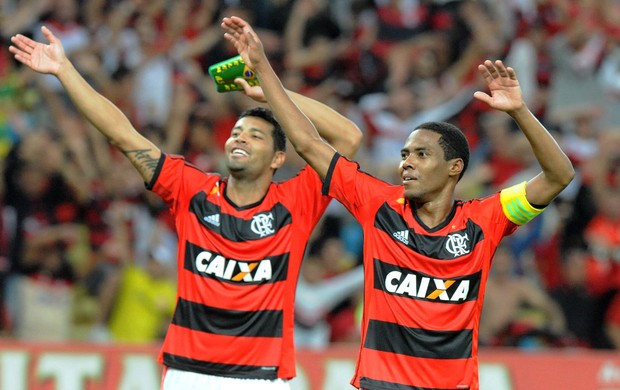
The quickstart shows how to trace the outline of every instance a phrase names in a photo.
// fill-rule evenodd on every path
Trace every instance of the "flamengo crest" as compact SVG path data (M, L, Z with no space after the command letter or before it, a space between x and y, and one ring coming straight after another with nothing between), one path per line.
M468 247L469 238L467 233L463 234L454 233L449 235L447 239L446 245L445 247L447 251L455 257L461 256L466 254L470 252L470 249Z
M269 212L270 213L258 214L254 216L251 222L251 230L256 234L262 237L275 233L275 231L273 228L273 222L274 218L273 213Z

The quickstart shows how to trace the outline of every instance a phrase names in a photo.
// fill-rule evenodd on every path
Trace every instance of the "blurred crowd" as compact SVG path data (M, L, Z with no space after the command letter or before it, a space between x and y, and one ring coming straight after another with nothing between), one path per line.
M533 176L539 168L524 137L506 114L493 112L472 97L474 91L485 88L475 68L485 59L502 59L517 72L528 106L554 135L576 166L577 178L538 218L516 232L497 252L488 285L480 332L482 346L620 348L620 215L620 0L107 0L0 0L0 287L0 335L19 339L149 343L160 341L175 306L176 233L165 205L148 190L128 161L78 114L54 77L38 75L18 65L8 53L9 38L18 32L44 42L39 26L46 25L61 39L68 55L92 86L116 104L140 131L167 153L181 154L203 170L223 173L221 151L239 112L256 104L240 92L218 93L207 72L208 66L236 55L219 26L222 16L238 15L249 21L261 37L271 62L287 88L322 101L357 123L364 133L365 143L357 159L364 170L395 183L402 144L413 127L425 121L451 121L466 132L472 151L471 166L457 188L459 198L481 197ZM361 228L339 204L332 202L308 249L297 292L297 345L319 349L335 342L358 342L359 307L362 297ZM304 162L291 151L285 167L277 171L277 181L295 175Z

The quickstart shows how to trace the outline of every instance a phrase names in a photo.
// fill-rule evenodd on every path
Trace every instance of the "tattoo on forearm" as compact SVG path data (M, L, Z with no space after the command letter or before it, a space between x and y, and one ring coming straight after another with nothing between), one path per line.
M135 150L123 150L122 152L140 172L144 175L149 176L153 175L157 167L158 159L153 158L151 155L152 149L139 149Z

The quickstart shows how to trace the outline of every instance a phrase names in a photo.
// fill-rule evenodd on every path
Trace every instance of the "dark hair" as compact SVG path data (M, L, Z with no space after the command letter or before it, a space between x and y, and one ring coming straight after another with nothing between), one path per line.
M273 130L272 134L274 141L274 151L286 151L286 136L282 128L279 123L274 116L271 110L261 107L254 107L246 110L239 115L239 119L249 116L261 118L273 125Z
M469 143L462 131L458 127L446 122L426 122L416 127L415 130L422 129L430 131L440 134L439 143L444 152L444 157L446 161L456 158L460 158L463 160L464 166L458 180L462 178L468 166L470 155Z

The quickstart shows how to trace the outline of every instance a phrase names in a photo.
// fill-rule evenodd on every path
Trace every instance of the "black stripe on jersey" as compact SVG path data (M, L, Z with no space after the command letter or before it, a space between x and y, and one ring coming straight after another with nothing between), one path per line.
M384 262L378 259L374 259L374 288L390 294L412 299L442 303L461 303L478 299L481 280L481 270L473 274L449 278L441 278L420 272L396 266L396 265Z
M451 389L441 388L432 388L413 386L390 382L378 380L373 379L365 377L360 377L360 388L367 390L469 390L469 388L455 388Z
M172 323L178 326L198 331L227 336L260 337L271 337L273 338L282 337L283 318L283 314L281 310L267 310L251 311L231 310L213 307L200 304L180 298L179 297L172 320Z
M393 209L385 202L377 212L374 226L387 234L395 241L406 246L413 251L434 259L443 260L450 260L471 253L476 244L484 239L484 234L481 228L470 219L468 219L465 229L454 231L446 236L436 236L416 234L414 230L409 228L400 214Z
M436 331L402 326L395 323L376 320L370 320L364 344L364 348L414 357L436 359L457 359L472 358L472 330L468 329L457 331Z
M184 268L194 274L224 282L236 284L262 284L273 283L286 280L288 272L289 257L289 253L278 255L270 256L263 259L249 260L243 260L229 259L216 252L207 250L200 247L189 242L186 242L186 246Z
M256 213L251 220L242 219L229 214L223 214L219 205L209 201L205 192L199 192L192 197L189 208L203 226L230 241L237 242L242 242L256 240L275 235L280 229L290 224L292 219L291 213L281 203L277 203L273 208Z
M341 156L337 151L332 158L331 162L324 180L323 181L322 191L322 195L327 196L329 195L329 189L336 163Z
M265 366L237 365L211 362L193 359L180 356L168 353L163 353L163 364L166 366L186 371L218 376L237 378L258 379L268 379L270 380L277 379L278 368L274 366Z

